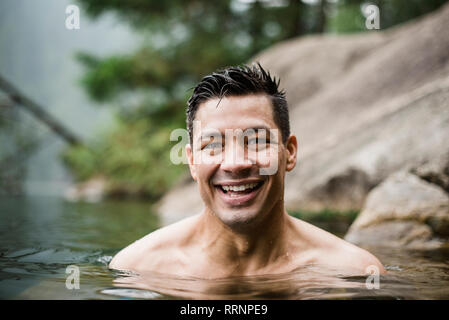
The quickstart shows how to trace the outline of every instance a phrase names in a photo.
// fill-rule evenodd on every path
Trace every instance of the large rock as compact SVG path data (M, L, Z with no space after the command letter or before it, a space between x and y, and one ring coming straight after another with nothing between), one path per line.
M438 185L442 188L449 194L449 152L446 153L441 155L441 156L425 162L421 166L412 169L412 172L421 178L431 183Z
M204 206L195 182L185 182L176 187L163 197L156 206L155 210L160 213L161 222L164 226L175 222L187 216L196 214L201 212Z
M423 161L437 157L448 150L449 132L448 120L449 115L449 37L446 31L449 24L449 6L423 19L383 33L381 42L357 59L336 78L308 99L300 102L290 101L292 125L292 131L298 135L300 143L299 166L287 179L285 200L288 208L318 210L328 207L344 210L361 208L368 192L390 174L402 168L414 167ZM305 63L292 65L291 74L301 78L301 71ZM442 32L440 37L435 37L436 32ZM369 34L367 41L374 42ZM286 83L295 79L287 78Z
M275 75L281 77L281 86L286 89L290 107L292 130L299 138L299 162L297 168L287 175L285 201L288 209L297 210L301 209L314 210L329 208L344 210L361 209L368 193L391 174L402 169L416 168L422 163L447 154L449 137L449 37L447 31L449 24L449 4L436 12L416 21L386 31L344 36L309 36L282 43L267 50L254 58ZM176 219L195 213L201 200L195 185L191 182L178 188L163 199L159 208L163 217L175 213ZM187 198L179 205L179 197L174 197L174 192Z
M409 172L402 171L392 175L369 193L364 209L350 227L345 239L358 245L381 246L393 246L415 248L436 248L448 245L449 235L449 195L438 186L423 180Z
M323 123L324 128L333 127L334 132L328 132L327 136L323 135L323 140L316 139L313 146L307 147L300 144L299 167L292 175L287 176L286 193L286 203L288 208L318 210L328 207L343 210L361 208L369 191L394 172L415 167L425 161L444 155L448 149L449 133L449 81L445 80L430 83L426 89L414 91L406 95L405 100L379 103L377 111L384 111L377 119L365 120L364 116L369 117L369 112L354 113L352 117L355 123L350 122L347 127L360 126L351 130L334 126L329 123Z
M65 190L64 196L65 200L72 202L77 202L81 201L94 203L103 200L105 196L107 188L107 183L106 179L102 176L96 176L88 180L79 184L74 185Z

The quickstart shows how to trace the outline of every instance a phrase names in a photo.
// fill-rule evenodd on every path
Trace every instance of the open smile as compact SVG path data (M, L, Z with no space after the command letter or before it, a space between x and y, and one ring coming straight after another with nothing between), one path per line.
M219 184L216 184L215 187L217 189L221 199L226 203L230 205L244 205L246 204L257 196L258 192L264 183L264 181L243 181L241 182L231 182Z

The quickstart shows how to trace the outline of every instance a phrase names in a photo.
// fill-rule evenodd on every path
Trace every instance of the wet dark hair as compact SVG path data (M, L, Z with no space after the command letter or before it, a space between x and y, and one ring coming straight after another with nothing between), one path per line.
M269 72L265 71L259 63L248 66L233 66L222 69L204 77L194 89L191 97L187 103L188 105L186 113L187 119L187 128L189 132L191 144L193 140L193 123L197 111L200 104L207 100L215 98L222 98L228 96L241 96L251 94L266 94L270 99L272 103L273 117L274 121L281 131L282 139L284 144L290 135L290 129L288 107L284 90L279 91L279 80L270 76Z

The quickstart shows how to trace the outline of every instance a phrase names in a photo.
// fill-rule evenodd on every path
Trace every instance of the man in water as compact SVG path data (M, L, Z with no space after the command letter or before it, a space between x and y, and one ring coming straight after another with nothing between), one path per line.
M151 233L120 251L110 263L110 268L138 271L151 271L175 275L208 278L286 273L311 264L362 274L376 268L381 273L385 272L383 265L372 254L321 229L287 214L284 205L284 181L286 172L293 170L297 161L297 139L290 131L288 108L284 92L279 90L279 83L259 65L239 67L230 67L207 76L196 86L188 102L187 119L190 142L185 148L192 177L197 183L205 208L202 212Z

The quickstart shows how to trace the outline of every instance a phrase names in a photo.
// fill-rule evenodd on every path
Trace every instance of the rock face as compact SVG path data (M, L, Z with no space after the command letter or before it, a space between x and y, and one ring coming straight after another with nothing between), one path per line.
M448 193L449 193L449 152L445 153L447 154L443 154L439 157L427 162L416 168L414 168L410 171L422 179L431 183L438 185Z
M86 202L97 202L101 201L104 197L106 192L107 185L106 178L99 176L97 176L83 183L75 185L67 189L64 194L64 198L68 201L73 202L85 201Z
M201 212L204 206L195 182L183 183L172 190L160 200L155 209L160 215L162 225L167 225L175 222L190 215L193 215Z
M345 239L356 244L374 246L393 246L413 248L436 248L448 245L449 235L449 195L438 186L430 183L409 172L401 171L392 175L369 193L363 210L351 226Z
M281 79L281 87L286 89L289 103L292 132L297 135L299 142L299 163L294 171L287 174L285 199L287 210L318 210L329 208L340 210L361 209L369 192L392 174L400 170L409 171L432 159L440 158L447 154L449 137L449 36L447 30L449 23L449 4L423 18L390 30L345 36L309 36L282 43L253 58ZM195 184L191 182L179 187L162 199L159 211L164 219L172 221L197 212L202 204ZM432 169L420 168L424 173ZM447 186L447 179L440 182ZM173 196L182 193L182 198Z

